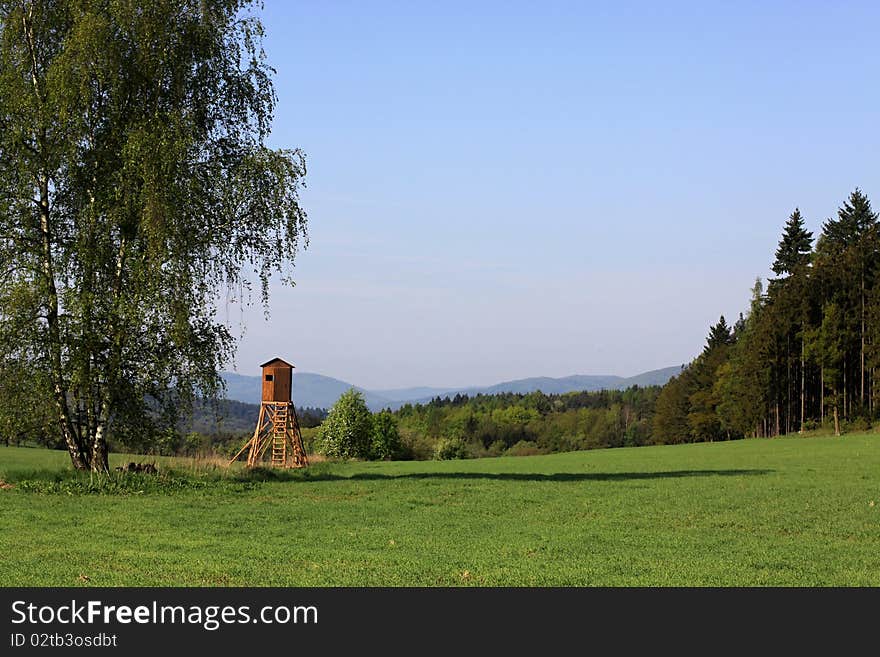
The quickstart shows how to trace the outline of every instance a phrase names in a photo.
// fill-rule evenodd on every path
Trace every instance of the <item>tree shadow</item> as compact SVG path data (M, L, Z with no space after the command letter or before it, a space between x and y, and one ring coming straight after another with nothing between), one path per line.
M686 470L647 472L599 472L577 473L515 473L479 472L422 472L397 474L357 473L347 476L324 471L311 472L307 469L296 471L276 471L267 469L252 472L250 477L264 481L380 481L407 480L483 480L506 481L559 482L627 481L704 477L757 476L770 474L774 470L760 469Z

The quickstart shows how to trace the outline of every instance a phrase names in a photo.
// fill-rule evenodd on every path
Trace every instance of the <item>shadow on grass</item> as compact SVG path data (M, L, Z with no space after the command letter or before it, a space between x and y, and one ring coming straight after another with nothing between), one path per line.
M709 470L684 470L649 472L526 473L470 472L462 471L440 472L417 472L390 474L364 472L345 475L334 472L331 465L322 463L302 470L280 470L268 468L258 468L231 473L223 468L199 473L168 469L156 474L126 473L114 472L99 475L69 470L40 470L20 471L14 474L3 487L32 493L82 495L126 495L183 493L192 491L242 493L253 489L266 482L351 482L366 481L389 482L397 480L430 480L453 481L481 480L519 482L547 482L551 483L654 480L697 477L752 476L768 474L773 470L747 469Z
M561 482L620 481L668 479L696 477L731 476L757 476L772 473L771 469L684 470L649 472L539 473L452 472L422 472L397 474L357 473L347 476L326 471L312 472L308 470L289 471L266 469L257 469L240 475L243 478L260 481L381 481L404 480L486 480L509 481Z

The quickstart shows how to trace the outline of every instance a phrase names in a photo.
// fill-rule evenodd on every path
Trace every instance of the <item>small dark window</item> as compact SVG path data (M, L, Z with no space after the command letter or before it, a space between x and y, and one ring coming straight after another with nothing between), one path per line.
M272 374L268 374L264 376L266 381L271 382L274 380L274 376Z

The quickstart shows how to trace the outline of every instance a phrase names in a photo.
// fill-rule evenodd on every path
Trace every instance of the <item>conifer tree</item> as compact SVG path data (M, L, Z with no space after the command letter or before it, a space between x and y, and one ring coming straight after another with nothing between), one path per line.
M822 249L828 256L825 261L833 288L832 301L836 303L843 318L841 325L844 343L843 352L841 393L843 416L848 417L853 407L852 399L858 394L859 410L864 413L868 381L866 377L867 313L868 293L872 286L878 263L878 214L872 210L870 199L857 187L838 211L836 220L829 219L823 224ZM858 372L858 380L852 375Z
M707 353L721 346L725 346L732 343L732 335L731 330L726 321L724 316L721 315L717 324L710 327L710 331L707 338L707 342L704 348L704 353Z
M857 187L838 211L837 220L829 219L823 224L823 234L828 243L839 249L856 244L868 231L876 226L878 215L872 209L870 199Z
M804 222L799 209L797 207L789 218L785 226L782 238L777 249L772 269L776 275L790 274L809 262L812 246L813 234L805 229Z

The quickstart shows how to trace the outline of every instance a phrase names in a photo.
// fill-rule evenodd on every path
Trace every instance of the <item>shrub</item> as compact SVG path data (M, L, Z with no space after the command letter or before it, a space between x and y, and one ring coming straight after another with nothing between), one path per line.
M501 455L505 450L505 446L504 442L500 440L496 440L490 444L490 445L487 449L487 456L497 457Z
M370 454L373 426L371 413L366 406L362 393L352 388L343 393L331 409L326 419L319 428L315 446L318 452L330 457L341 458L369 458Z
M867 431L871 426L868 420L863 417L858 417L848 421L842 422L842 431L845 433Z
M815 431L820 429L820 423L816 420L806 420L803 424L804 431Z
M437 443L435 449L435 460L451 460L467 458L467 445L459 438L441 438Z
M429 460L435 457L435 445L434 441L419 431L404 427L400 430L403 454L401 459Z
M392 459L400 459L404 452L396 419L391 412L386 410L372 416L372 438L370 454L370 458L375 460Z
M540 454L542 452L534 441L521 440L507 450L505 455L516 456L528 456Z

